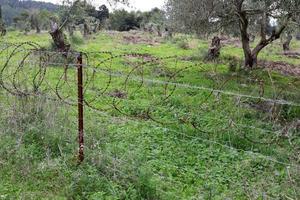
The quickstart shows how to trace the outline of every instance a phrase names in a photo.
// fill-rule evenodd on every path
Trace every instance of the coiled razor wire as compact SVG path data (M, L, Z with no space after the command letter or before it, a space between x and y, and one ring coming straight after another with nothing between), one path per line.
M274 91L274 98L264 97L265 89L263 84L264 80L258 80L258 77L252 77L260 96L230 91L223 89L236 77L231 77L224 79L213 79L214 87L200 86L182 81L187 73L194 73L193 68L198 73L206 74L214 73L201 63L192 63L178 56L172 56L159 58L148 54L134 53L115 54L111 52L102 52L82 52L84 63L84 83L85 107L98 112L116 111L124 116L146 120L151 120L163 126L182 124L186 124L200 132L208 133L198 121L201 113L205 115L202 119L211 119L215 124L219 132L228 131L234 128L246 139L256 144L269 145L276 142L284 127L277 125L278 117L264 124L275 128L270 129L244 124L241 118L244 111L245 100L254 100L259 103L263 102L270 106L269 115L285 106L292 107L300 107L299 103L280 98L281 91ZM0 87L12 95L21 97L45 95L52 100L57 100L71 106L77 106L76 73L78 52L60 52L44 50L36 43L26 42L25 43L15 44L4 43L0 45ZM190 107L190 104L185 105L181 90L203 91L204 98L199 99L194 107ZM224 113L216 113L217 117L213 117L208 114L215 114L214 110L222 106L223 98L232 98L231 102L237 109L231 110L224 109ZM260 131L267 135L274 135L262 141L251 138L244 131L249 129L256 132ZM171 104L176 94L182 106L188 108L183 113ZM138 111L130 110L131 103L135 103ZM297 80L288 84L296 85L300 82ZM140 99L143 103L139 104L136 98ZM298 132L294 127L291 132ZM154 72L158 69L162 71L158 73ZM237 116L241 122L237 122Z

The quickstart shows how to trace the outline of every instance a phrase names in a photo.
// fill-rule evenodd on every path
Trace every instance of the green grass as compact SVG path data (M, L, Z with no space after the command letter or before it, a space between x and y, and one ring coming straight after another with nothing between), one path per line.
M76 161L77 141L77 106L69 106L59 101L51 101L41 97L30 97L26 98L14 97L1 88L0 103L0 199L147 199L151 200L166 199L299 199L300 182L298 150L300 142L299 129L291 130L288 137L284 137L281 132L274 132L284 128L284 124L289 124L300 118L300 111L298 106L277 106L281 111L276 119L271 119L265 108L271 106L256 99L213 93L203 88L211 88L234 93L276 99L283 99L300 104L299 78L280 75L277 71L270 74L262 70L230 72L228 57L243 58L241 49L231 46L223 48L221 61L214 63L206 63L201 58L208 46L208 42L189 38L169 40L153 45L140 43L136 44L126 43L121 33L101 33L83 41L78 35L70 41L77 50L94 53L89 55L89 64L101 68L109 68L113 71L128 74L141 58L116 57L112 62L100 63L110 55L94 52L109 51L116 55L133 52L148 54L154 57L177 56L187 58L183 60L171 58L149 63L143 66L144 79L170 81L181 84L167 100L163 99L173 91L173 87L149 82L143 82L131 80L125 84L126 77L109 77L106 73L97 72L85 96L87 101L97 100L92 102L92 106L104 110L104 112L96 111L85 106L85 120L86 158L83 164L78 166ZM58 66L51 66L47 71L41 89L49 96L57 96L50 88L55 88L64 70ZM68 83L59 85L59 94L76 104L76 73L71 67L68 71ZM24 36L17 32L11 32L4 40L8 42L34 41L45 47L50 47L50 37L46 34ZM18 80L23 80L18 87L29 91L37 69L24 67L18 73ZM264 50L260 58L276 61L285 61L296 65L298 60L290 59L286 60L277 54L280 50L280 44L274 44L273 51ZM117 106L123 114L111 107L115 99L110 94L117 90L126 93L126 98L117 100ZM15 68L18 60L24 56L21 52L13 57L8 68L2 72L8 76ZM168 74L185 68L175 79L169 80ZM145 114L149 108L155 121L148 119ZM112 82L103 95L97 96L106 86L108 81ZM181 48L181 40L189 43L189 48ZM140 76L141 70L133 70L132 77ZM12 85L10 75L3 81L7 85ZM93 70L86 68L84 72L90 76ZM27 59L34 61L35 56ZM296 42L293 47L300 46ZM290 167L283 163L291 163Z

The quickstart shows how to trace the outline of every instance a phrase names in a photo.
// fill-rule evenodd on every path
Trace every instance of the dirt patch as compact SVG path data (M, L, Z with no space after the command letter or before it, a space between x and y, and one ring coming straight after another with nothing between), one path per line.
M124 56L124 59L123 64L127 65L128 66L134 67L146 64L157 65L160 63L160 60L156 57L152 55L148 54L144 54L135 53L131 54L128 54Z
M279 55L283 55L289 58L298 59L300 59L300 53L299 52L291 51L287 51Z
M145 44L153 46L160 45L162 41L161 42L161 38L156 37L153 35L149 34L139 31L132 31L124 33L123 34L123 41L127 44Z
M126 55L126 58L129 59L140 59L144 61L144 62L148 62L157 60L158 59L154 56L150 54L141 54L133 53L135 54L130 54Z
M241 46L242 48L242 46L241 42L239 38L232 38L226 37L222 36L224 37L220 37L222 46L228 46L228 45L240 48Z
M159 77L166 77L170 78L174 77L174 73L171 71L165 68L161 67L156 67L153 69L153 73L157 75Z
M123 91L119 90L118 91L117 89L113 91L108 94L111 98L112 97L122 99L126 99L127 97L127 93Z
M120 32L111 30L106 30L105 33L111 36L121 35L120 34Z
M257 111L269 114L274 114L274 110L278 109L278 105L275 105L271 102L264 101L256 102L255 102L250 101L246 103L245 106L252 109L257 110Z
M283 62L265 61L259 61L259 64L258 64L260 68L265 68L280 72L280 73L284 75L295 76L300 76L300 67L298 66Z
M300 66L298 65L294 65L289 63L278 61L272 61L262 60L258 60L258 68L263 69L269 69L280 73L283 75L300 77ZM237 57L227 57L226 62L223 60L222 64L223 63L235 68L244 64L241 63L245 62L243 60Z

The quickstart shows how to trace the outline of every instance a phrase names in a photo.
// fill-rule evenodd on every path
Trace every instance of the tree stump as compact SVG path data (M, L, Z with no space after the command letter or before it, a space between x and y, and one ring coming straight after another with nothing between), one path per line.
M2 29L1 34L1 36L5 36L6 34L6 29Z
M76 29L77 28L73 25L68 25L67 28L69 35L69 36L73 37L74 36L74 32Z
M90 33L89 25L85 22L84 25L84 31L83 29L84 33L84 37L88 37L88 36Z
M66 37L62 30L62 27L58 27L57 23L52 23L51 28L50 34L53 40L54 44L58 51L65 52L65 53L69 52L70 48L70 44L67 43Z
M6 30L5 25L2 19L2 8L0 4L0 34L1 36L5 36L6 34Z
M158 37L162 37L161 26L159 25L157 25L157 33Z
M293 38L291 34L288 34L287 40L283 43L283 49L285 52L290 50L290 44Z
M173 33L171 29L167 28L166 27L164 31L165 33L164 34L166 38L170 39L173 38Z
M208 51L207 59L210 60L214 60L218 58L219 58L221 49L221 41L219 37L215 36L212 40L211 46L210 47Z

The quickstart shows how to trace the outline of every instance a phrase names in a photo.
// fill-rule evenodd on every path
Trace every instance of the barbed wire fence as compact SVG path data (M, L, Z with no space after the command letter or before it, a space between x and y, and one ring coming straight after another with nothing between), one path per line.
M183 140L191 139L217 145L233 151L241 151L251 156L288 167L299 168L299 160L281 160L254 150L253 146L261 146L267 148L278 145L284 140L289 142L291 156L297 154L297 150L300 129L298 112L300 105L295 99L300 99L299 84L299 78L295 78L284 86L278 84L269 71L268 80L262 79L254 73L242 76L237 73L233 75L229 75L218 69L213 65L206 65L200 62L195 63L183 57L173 56L160 58L149 54L133 53L93 52L61 52L44 50L37 44L30 42L17 44L1 43L0 48L0 88L8 94L21 98L41 97L50 101L65 105L70 111L66 113L74 116L78 114L77 122L73 121L71 127L78 126L78 141L79 145L78 156L79 164L84 160L84 112L89 112L109 118L120 117L136 120L152 121L159 127L170 134L175 134L177 139ZM291 119L286 119L288 114L295 116ZM190 129L195 130L192 135L187 133ZM243 146L240 141L240 140L249 145ZM205 83L205 85L198 85L199 81ZM50 112L46 118L51 119ZM239 87L232 85L237 82Z

